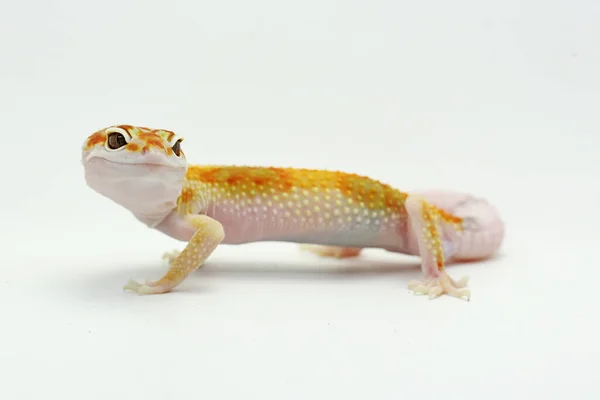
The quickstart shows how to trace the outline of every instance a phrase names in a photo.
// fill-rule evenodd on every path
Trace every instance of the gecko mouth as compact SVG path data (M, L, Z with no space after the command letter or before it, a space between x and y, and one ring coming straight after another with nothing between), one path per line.
M137 167L142 167L151 169L166 168L175 170L182 169L186 169L185 165L178 165L161 162L158 160L154 161L150 161L136 162L135 160L127 161L119 161L111 160L101 156L91 154L84 158L85 163L94 164L106 163L114 166Z

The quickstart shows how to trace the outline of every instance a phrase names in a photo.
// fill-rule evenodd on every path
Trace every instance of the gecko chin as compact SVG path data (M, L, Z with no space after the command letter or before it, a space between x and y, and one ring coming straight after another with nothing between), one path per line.
M176 207L177 200L181 192L183 182L187 169L186 165L175 166L140 162L135 163L129 162L116 162L100 157L89 157L82 160L86 182L93 190L125 207L146 223L151 224L163 218Z

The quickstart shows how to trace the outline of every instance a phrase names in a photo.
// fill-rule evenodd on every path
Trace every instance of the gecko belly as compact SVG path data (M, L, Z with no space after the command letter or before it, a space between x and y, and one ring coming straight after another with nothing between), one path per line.
M348 215L321 213L302 215L286 207L249 210L240 210L236 212L230 209L219 207L209 208L207 215L217 220L222 224L225 231L225 238L222 244L239 244L263 241L287 242L363 248L370 247L401 251L406 248L407 222L401 218L393 219L386 215L374 215L368 210L349 211Z
M358 229L360 230L350 231L341 230L335 231L319 231L300 233L293 235L286 234L282 235L275 235L271 238L265 238L264 241L273 241L288 242L304 244L312 244L332 246L364 248L374 247L378 248L395 249L400 247L400 239L392 232L372 232Z

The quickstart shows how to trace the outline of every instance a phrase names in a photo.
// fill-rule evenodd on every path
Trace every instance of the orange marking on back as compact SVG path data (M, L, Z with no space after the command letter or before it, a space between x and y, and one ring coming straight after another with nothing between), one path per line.
M367 177L354 174L338 173L338 179L337 187L347 196L360 204L364 204L369 208L386 208L402 214L406 212L403 207L407 194L399 191L388 185Z
M339 191L344 195L345 201L370 209L385 209L402 215L406 213L403 205L407 195L385 184L367 177L335 171L284 168L266 167L222 166L189 166L186 177L188 180L204 182L210 184L227 186L231 188L231 193L238 191L243 191L252 186L253 196L261 193L280 194L286 193L294 189L325 191Z
M244 185L250 185L262 189L267 189L276 188L280 191L289 191L293 184L291 175L283 168L265 167L267 168L239 167L234 166L228 167L194 166L189 166L186 177L190 180L195 180L213 184L225 184L234 187Z

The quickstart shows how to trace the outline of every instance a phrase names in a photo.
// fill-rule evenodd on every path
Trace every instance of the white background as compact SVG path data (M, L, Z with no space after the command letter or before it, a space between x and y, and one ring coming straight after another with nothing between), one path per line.
M308 399L495 398L598 399L597 370L599 352L599 203L600 5L594 1L300 1L44 1L2 2L0 9L0 125L2 132L0 231L3 257L0 281L0 399L74 399ZM472 302L446 297L431 301L408 293L407 281L419 277L418 259L371 250L358 260L320 260L283 243L218 248L205 267L169 295L143 297L120 291L128 279L158 278L166 269L160 254L185 245L142 226L126 211L85 186L79 156L83 139L97 129L120 122L174 130L185 137L184 148L190 162L261 164L341 169L373 176L403 189L445 187L477 193L497 205L507 225L506 241L498 257L486 262L449 267L452 277L471 276Z

